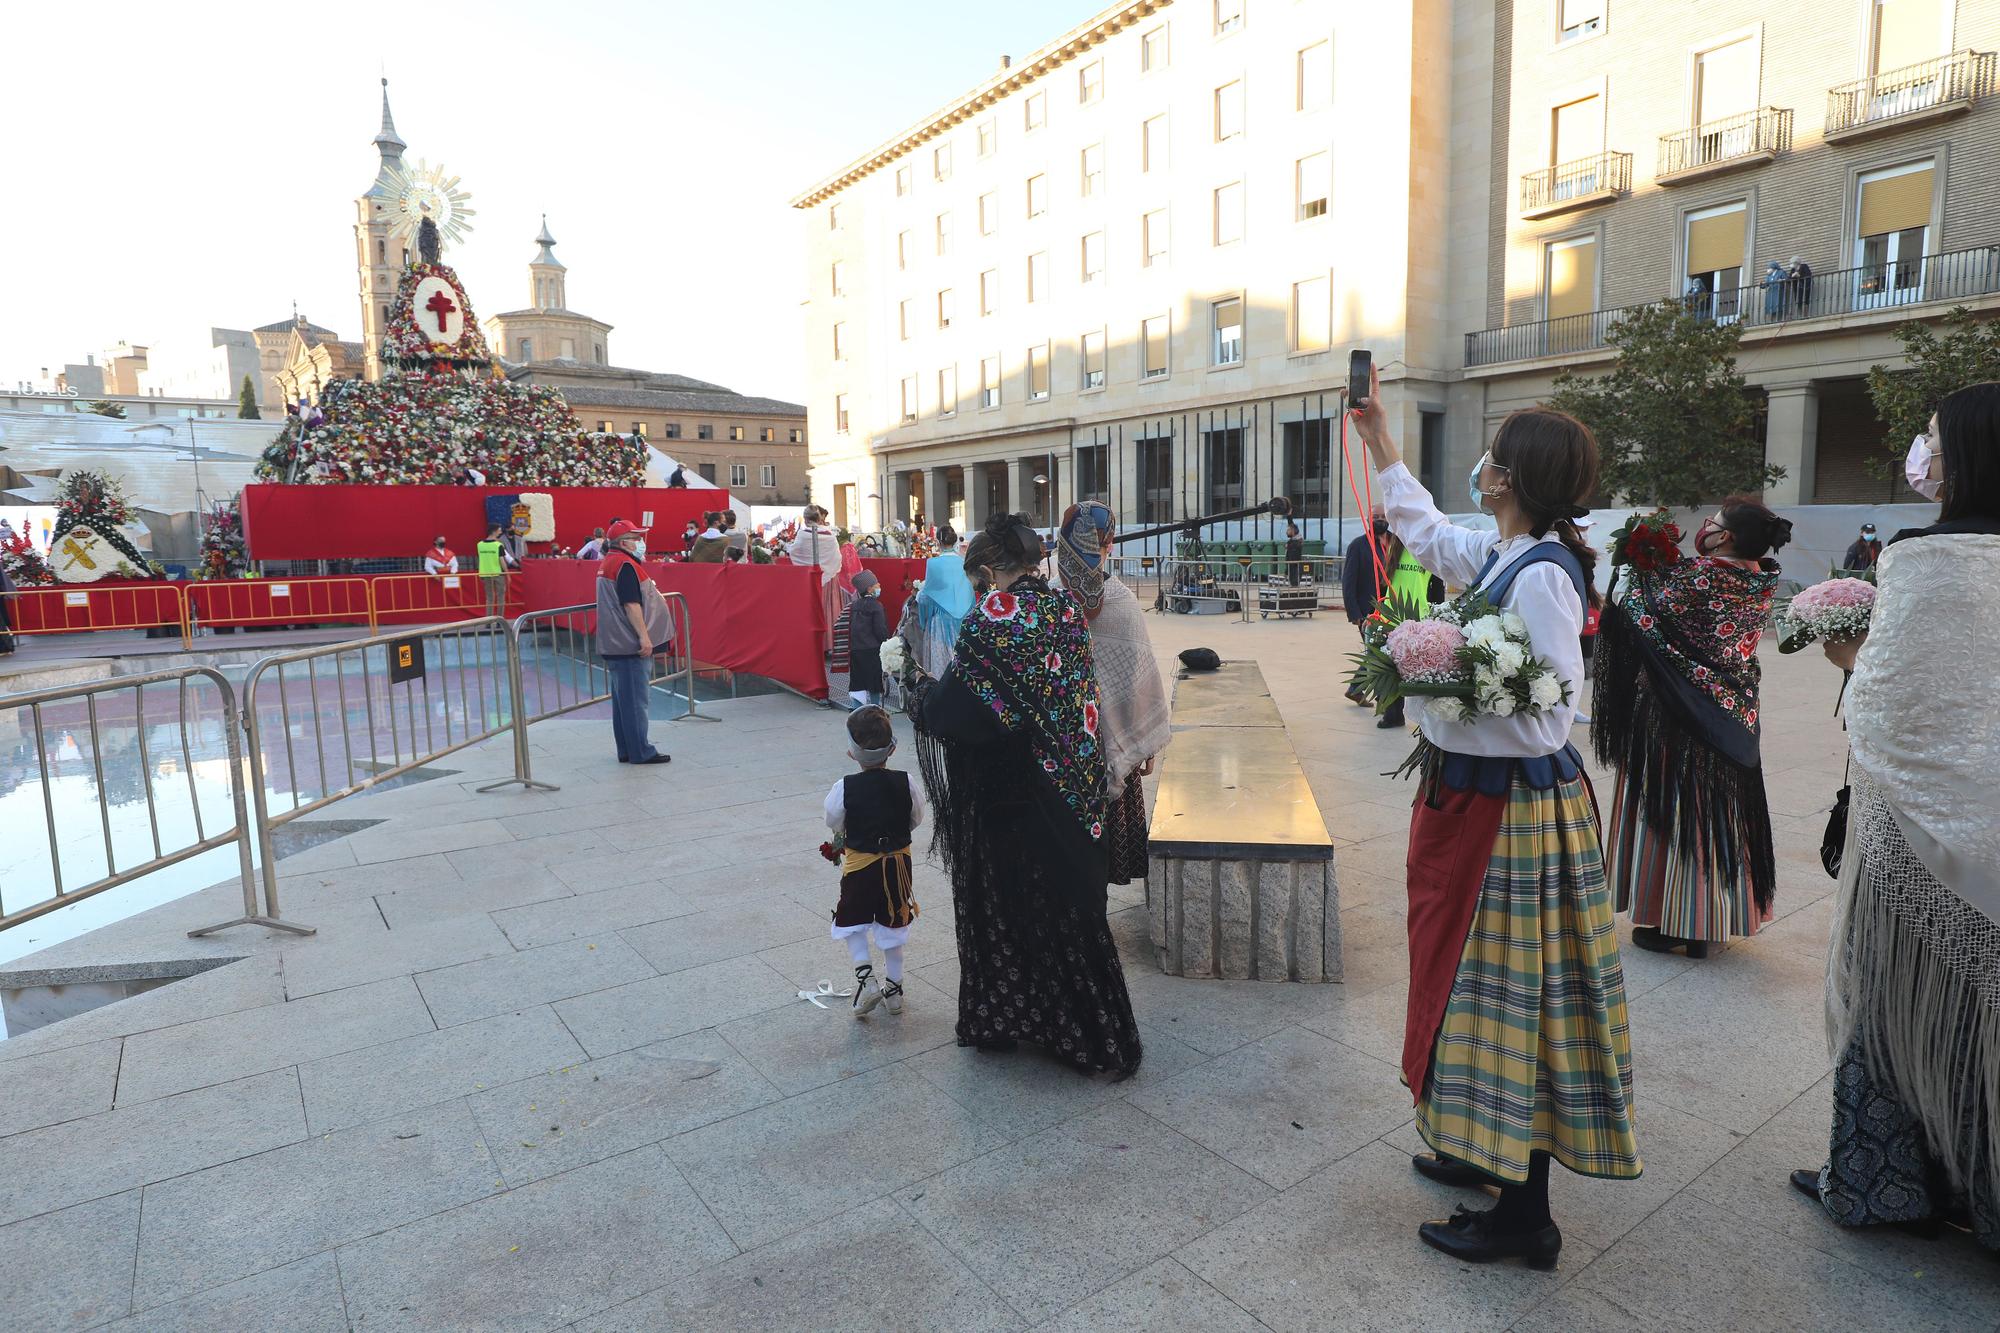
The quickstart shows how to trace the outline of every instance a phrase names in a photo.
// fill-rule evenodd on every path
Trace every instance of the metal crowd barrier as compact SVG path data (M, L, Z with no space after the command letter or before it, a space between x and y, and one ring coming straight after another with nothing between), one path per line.
M233 844L237 845L244 906L243 916L189 932L197 937L239 924L256 924L301 933L311 932L259 912L251 863L244 791L244 762L237 695L227 679L211 667L194 666L0 697L0 710L26 709L30 713L36 765L41 784L54 887L52 898L8 911L0 883L0 929L17 925L200 854ZM107 874L73 889L64 886L45 708L82 700ZM104 737L98 703L100 697L129 691L133 697L133 721L152 855L120 868L106 783ZM155 786L145 706L146 685L175 685L180 769L186 781L194 825L195 841L169 850L160 836L160 796ZM188 685L198 677L213 684L221 703L232 816L228 829L209 833L203 814L189 732ZM56 755L57 775L65 756Z
M344 576L293 580L264 578L190 582L185 589L189 632L201 627L312 624L334 621L362 621L373 633L375 622L372 587L366 578Z
M370 576L371 609L376 623L389 616L437 612L468 618L483 618L488 615L483 578L476 573L434 575L426 573L380 574ZM520 574L516 571L507 573L503 613L524 603L525 597Z
M133 586L109 584L21 587L6 595L13 635L28 635L164 628L179 629L184 648L191 647L187 606L182 586L170 583L150 583Z

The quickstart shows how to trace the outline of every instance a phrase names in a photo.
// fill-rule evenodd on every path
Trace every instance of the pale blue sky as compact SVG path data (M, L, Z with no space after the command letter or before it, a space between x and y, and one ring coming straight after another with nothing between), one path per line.
M479 230L451 254L480 315L525 305L531 243L545 209L569 274L570 305L611 323L617 363L712 378L748 393L803 396L801 245L792 195L993 72L1002 53L1022 56L1100 10L1097 0L833 0L426 2L297 5L115 1L86 7L35 5L9 11L9 76L0 82L0 123L11 127L13 198L7 210L11 282L0 312L0 384L129 339L142 344L207 326L250 327L287 317L294 299L312 321L358 337L352 201L373 179L382 68L409 160L441 161L465 179Z

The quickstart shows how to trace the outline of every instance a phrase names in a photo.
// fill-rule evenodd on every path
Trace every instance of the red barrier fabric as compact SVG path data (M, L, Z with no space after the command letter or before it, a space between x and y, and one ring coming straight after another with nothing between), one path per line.
M433 624L484 617L486 613L483 579L474 572L455 575L400 574L370 575L378 626ZM525 611L523 574L509 573L505 612L510 618ZM531 559L530 564L542 562Z
M82 632L107 629L123 629L180 624L183 609L178 584L157 580L119 580L89 585L40 585L20 588L5 600L12 631L24 634Z
M689 519L698 520L705 510L729 507L727 491L653 487L639 488L288 485L258 484L243 488L243 521L249 557L256 560L359 559L420 556L439 533L459 555L464 572L475 572L475 545L484 535L484 497L538 491L552 496L557 544L573 549L589 539L593 530L621 517L635 522L652 513L651 550L664 553L681 550L680 533Z
M648 563L646 572L662 590L686 597L696 663L765 676L813 698L824 699L828 691L823 647L826 630L817 569L789 564L697 564ZM522 576L527 610L595 602L597 562L544 559L526 561Z
M909 585L923 578L927 562L919 559L863 557L862 564L864 569L876 575L881 583L881 599L892 633L898 623L905 603L912 594Z
M272 628L290 625L340 622L367 625L370 620L370 580L360 576L311 577L201 581L182 583L194 624L201 626L243 626Z

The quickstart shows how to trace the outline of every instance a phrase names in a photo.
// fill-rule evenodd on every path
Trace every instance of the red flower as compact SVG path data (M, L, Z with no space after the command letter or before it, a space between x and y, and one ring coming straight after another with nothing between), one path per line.
M1096 736L1099 719L1099 709L1096 703L1085 703L1083 712L1084 727L1087 735Z
M981 605L983 613L990 619L999 620L1009 620L1015 616L1019 608L1018 600L1014 595L996 590L989 593Z
M1725 621L1718 624L1717 631L1719 637L1729 638L1735 635L1737 631L1733 621Z
M1756 709L1752 708L1745 711L1743 718L1746 725L1755 725L1758 715Z
M830 862L839 859L836 850L831 842L822 842L819 846L819 852L823 858Z
M1060 652L1052 651L1045 656L1044 662L1045 668L1052 672L1060 670L1062 663Z
M1641 629L1651 629L1654 625L1654 618L1649 614L1642 613L1638 618L1638 623Z

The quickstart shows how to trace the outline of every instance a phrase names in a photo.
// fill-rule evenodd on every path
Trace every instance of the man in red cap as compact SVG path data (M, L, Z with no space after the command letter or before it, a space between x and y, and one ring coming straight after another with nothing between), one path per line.
M609 673L614 737L620 763L666 764L671 758L649 743L649 681L653 656L665 653L673 638L671 615L662 595L643 569L646 529L620 519L605 534L610 547L600 563L596 587L597 649Z

